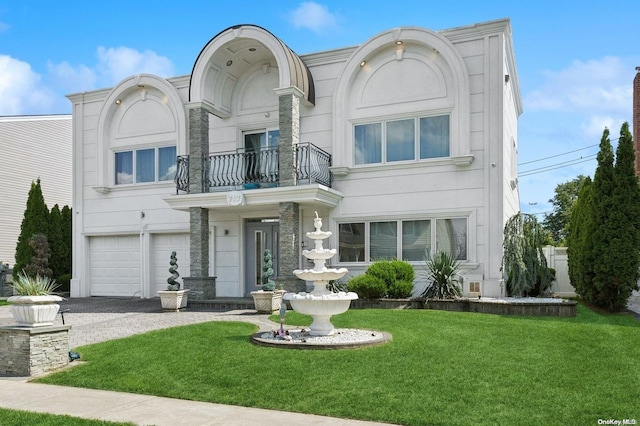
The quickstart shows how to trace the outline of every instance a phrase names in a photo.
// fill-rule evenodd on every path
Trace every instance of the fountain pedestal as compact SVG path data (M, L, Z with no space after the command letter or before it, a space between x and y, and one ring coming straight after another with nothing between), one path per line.
M349 309L351 301L358 298L357 294L352 292L344 292L334 293L327 289L327 285L330 280L336 280L341 278L349 271L345 268L326 268L325 262L336 254L336 249L323 249L323 240L331 236L331 232L321 230L322 222L317 213L314 222L315 231L306 233L307 237L315 241L315 248L303 251L303 256L314 261L314 269L294 270L293 272L298 278L315 283L313 292L286 293L283 298L289 301L294 310L311 316L313 320L308 333L313 336L327 336L335 334L335 330L330 320L331 316L345 312Z

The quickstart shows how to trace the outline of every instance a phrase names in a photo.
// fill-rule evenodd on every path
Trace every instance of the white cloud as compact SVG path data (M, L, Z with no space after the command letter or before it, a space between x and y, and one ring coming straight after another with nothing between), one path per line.
M100 46L97 51L98 63L96 69L100 78L100 83L105 83L108 85L113 85L125 78L138 73L148 73L157 75L163 77L168 77L173 76L174 71L174 67L171 61L167 58L159 55L152 51L147 50L142 52L127 47L107 48Z
M336 16L329 11L327 7L318 3L310 1L300 3L298 8L291 13L290 20L295 28L306 28L318 34L329 33L337 29L338 25Z
M0 103L0 115L15 115L41 113L50 113L51 111L47 111L55 102L56 95L42 84L40 75L33 71L29 64L6 55L0 55L0 99L2 99L2 103Z
M620 57L605 57L586 61L574 61L565 69L558 71L544 71L545 81L540 87L524 96L525 109L581 112L592 113L608 113L615 112L619 115L630 111L632 100L632 82L635 71L633 67L627 65Z
M96 71L84 65L79 66L74 68L72 65L65 61L58 64L48 63L47 65L52 84L68 93L72 93L92 89L97 87L97 78Z

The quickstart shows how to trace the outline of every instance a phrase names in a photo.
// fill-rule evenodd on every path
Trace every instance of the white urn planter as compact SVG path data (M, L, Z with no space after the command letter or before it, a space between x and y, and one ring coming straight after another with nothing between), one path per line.
M254 291L250 293L253 297L255 308L258 313L264 313L271 314L274 312L279 311L281 306L282 300L282 296L285 292L280 290L272 291L268 291L260 290L258 291Z
M14 318L19 326L30 327L52 326L60 307L58 302L63 301L62 297L55 295L40 295L38 296L10 296L7 300L11 305L10 310Z
M158 291L161 301L162 309L166 311L174 311L178 312L181 308L182 309L186 308L188 299L188 295L189 289L183 289L181 290L170 290Z

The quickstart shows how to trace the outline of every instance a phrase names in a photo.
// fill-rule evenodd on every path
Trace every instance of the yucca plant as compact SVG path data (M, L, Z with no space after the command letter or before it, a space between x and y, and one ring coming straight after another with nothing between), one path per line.
M461 278L459 274L460 264L450 253L438 251L433 258L429 254L425 260L427 272L426 277L427 283L427 287L422 294L422 297L440 299L454 299L462 296L462 292L460 284Z
M17 277L12 284L15 294L22 296L34 296L51 295L60 285L54 280L50 278L37 275L32 277L28 275L23 271L18 273Z

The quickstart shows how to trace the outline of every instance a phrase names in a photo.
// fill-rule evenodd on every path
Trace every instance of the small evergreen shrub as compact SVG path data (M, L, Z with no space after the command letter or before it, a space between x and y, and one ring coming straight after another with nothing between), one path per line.
M414 269L408 262L395 259L393 260L385 260L377 261L370 265L365 274L377 277L383 280L387 289L385 296L392 298L407 298L411 296L413 288L413 282L415 275Z
M366 273L350 279L347 284L348 290L357 294L360 299L376 299L383 298L387 292L387 288L385 282L380 278Z
M411 297L413 290L413 281L408 281L400 280L396 281L390 286L388 288L387 294L389 298L396 299L402 299Z
M385 285L388 286L395 281L396 274L393 266L390 261L384 260L376 261L369 266L365 273L365 274L376 277L384 281Z

